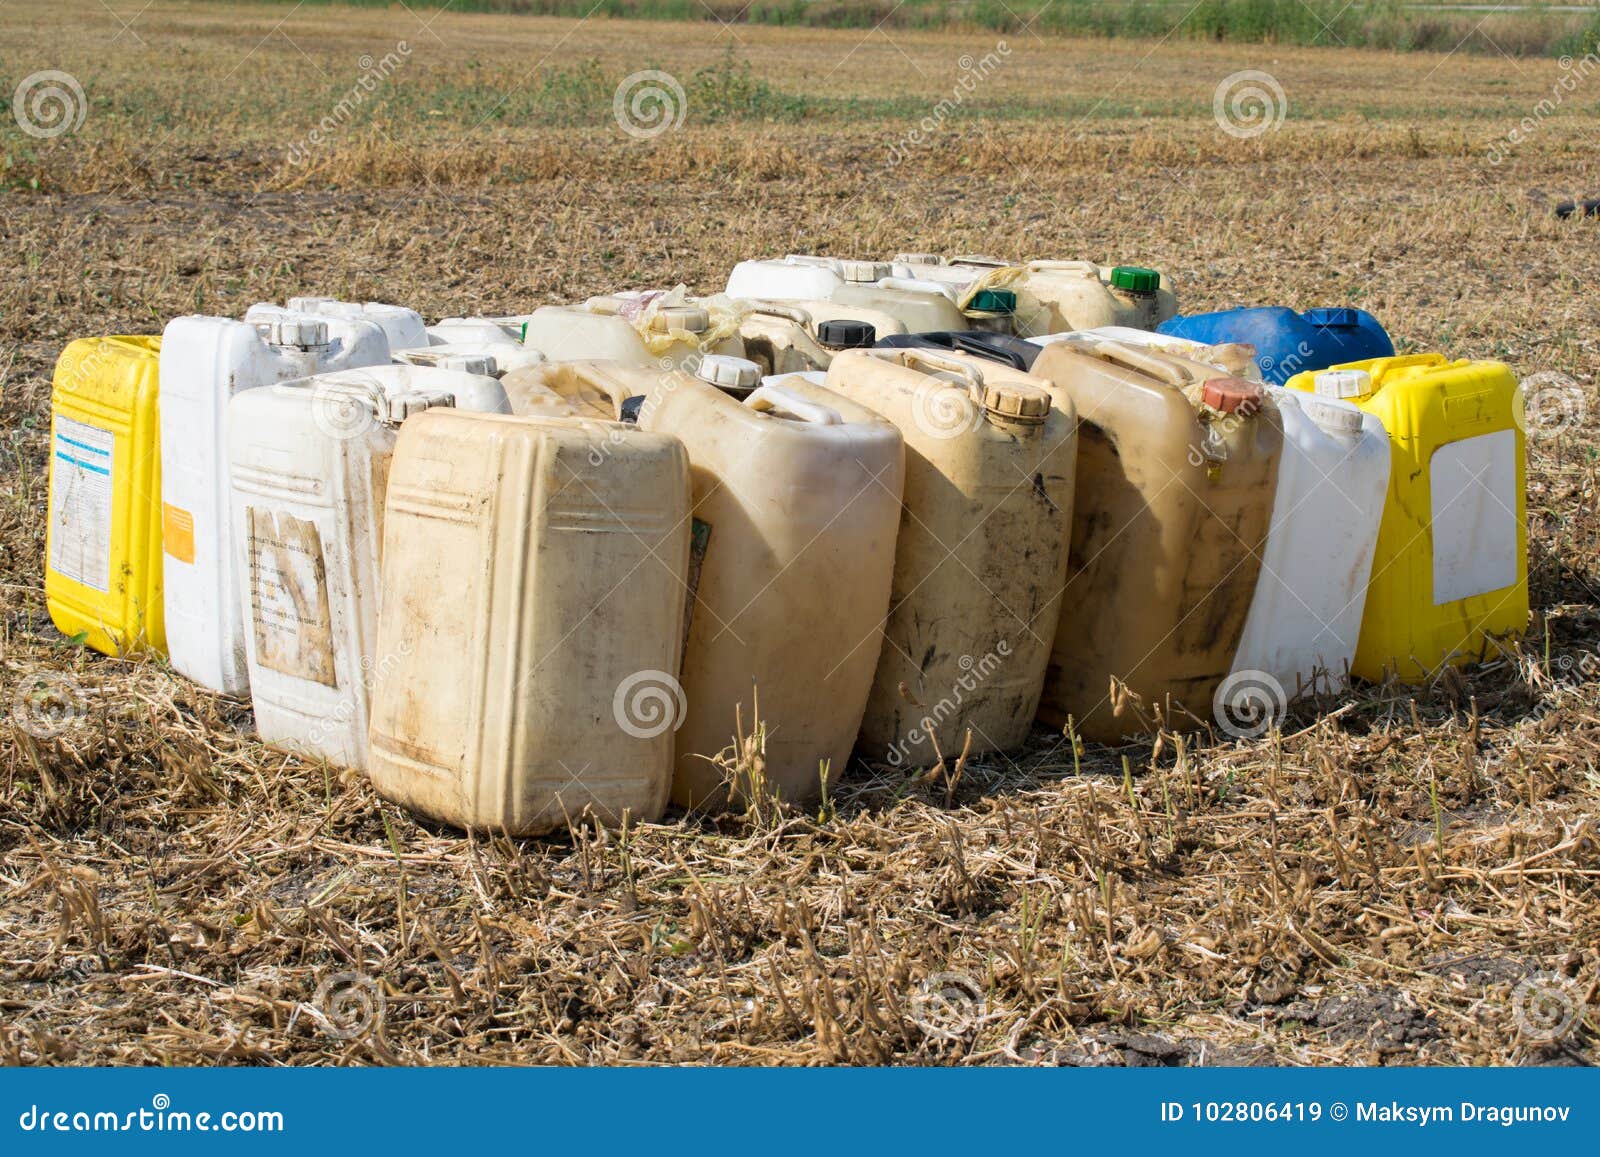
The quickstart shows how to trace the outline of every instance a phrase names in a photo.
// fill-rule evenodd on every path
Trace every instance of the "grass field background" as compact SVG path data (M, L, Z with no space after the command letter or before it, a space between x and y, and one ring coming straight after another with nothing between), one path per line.
M420 7L470 11L760 25L864 29L981 30L1012 33L1375 48L1397 50L1461 51L1502 55L1555 55L1588 51L1600 35L1600 11L1581 4L1416 3L1411 0L1057 0L448 0L425 0ZM380 8L390 0L357 0Z
M1556 219L1558 200L1600 194L1600 73L1584 61L1482 52L1392 52L1187 39L1074 39L985 28L814 28L320 6L12 0L0 10L0 78L8 94L46 69L67 73L83 94L59 136L0 119L0 700L41 671L72 682L83 710L63 734L41 739L0 710L0 1054L12 1063L1221 1063L1593 1063L1599 950L1600 530L1596 499L1600 301L1592 287L1597 221ZM956 786L883 767L852 767L827 814L709 820L675 814L631 831L531 840L467 838L383 805L362 779L265 750L241 705L186 684L157 662L108 660L76 649L50 628L42 593L50 371L65 341L82 334L158 332L169 317L310 293L405 302L430 315L512 312L610 290L680 282L712 292L739 257L790 251L883 256L907 248L1139 262L1169 272L1188 311L1236 304L1363 305L1386 321L1401 347L1507 360L1524 379L1558 383L1574 412L1529 439L1530 636L1484 668L1297 706L1279 736L1245 743L1213 735L1076 754L1042 730L1024 750L972 761ZM641 70L666 71L683 91L681 125L641 140L617 121L616 91ZM975 1016L954 1036L930 1032L917 1004L928 978L955 973L976 986ZM328 1032L327 993L341 983L383 993L379 1016L355 1035ZM1577 1025L1553 1042L1528 1031L1526 984L1572 999ZM1264 103L1242 120L1227 98L1247 72Z

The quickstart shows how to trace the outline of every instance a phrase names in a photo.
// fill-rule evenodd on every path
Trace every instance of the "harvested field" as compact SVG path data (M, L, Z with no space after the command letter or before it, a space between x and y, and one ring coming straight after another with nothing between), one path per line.
M165 0L115 19L94 0L12 0L1 11L6 92L46 68L70 73L85 94L81 127L49 138L0 123L0 865L0 1061L12 1064L1593 1064L1600 1055L1600 515L1596 515L1600 300L1592 284L1600 221L1556 218L1556 201L1600 194L1600 72L1575 61L1013 36L1000 63L954 107L952 91L997 45L991 34L712 26ZM281 755L254 741L248 706L200 690L151 660L111 660L79 649L50 626L42 590L51 365L71 336L153 332L184 311L229 314L300 291L405 302L429 315L524 311L541 302L676 281L711 292L739 257L792 250L881 256L905 248L1131 260L1168 270L1187 310L1260 302L1361 305L1381 316L1403 347L1503 359L1537 385L1528 438L1531 624L1494 662L1420 687L1376 686L1294 707L1279 732L1248 742L1213 733L1082 751L1041 728L1024 751L970 760L958 776L854 765L819 814L710 819L676 814L622 833L580 829L546 841L462 836L382 804L361 777ZM612 117L617 83L643 68L672 73L687 94L682 127L638 140ZM1265 132L1230 134L1213 115L1218 84L1247 68L1273 77ZM403 41L405 57L343 114L334 110ZM29 706L41 677L56 689L56 715Z

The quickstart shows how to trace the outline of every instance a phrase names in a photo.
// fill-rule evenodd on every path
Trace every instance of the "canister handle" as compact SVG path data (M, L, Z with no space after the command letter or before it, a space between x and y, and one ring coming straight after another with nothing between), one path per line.
M754 301L746 312L750 314L760 314L778 317L796 323L809 330L812 326L812 317L810 313L797 307L763 301Z
M635 396L633 388L627 385L619 386L606 380L593 363L582 361L573 361L566 366L575 378L609 398L619 414L623 403L631 397ZM551 390L559 396L559 392Z
M826 256L805 254L791 254L785 254L784 261L791 264L817 267L837 271L839 264L838 259Z
M1030 271L1071 271L1099 276L1099 266L1092 262L1077 260L1029 260L1025 267Z
M925 349L903 348L877 348L865 351L870 355L886 361L896 362L909 368L924 367L934 373L954 375L976 394L982 389L984 379L980 369L964 361Z
M952 286L944 283L912 278L888 277L879 282L879 287L929 295L937 295L945 297L953 303L959 305L959 300Z
M1171 386L1180 387L1190 384L1196 378L1187 369L1170 361L1153 351L1141 350L1116 341L1098 340L1081 341L1074 340L1061 343L1070 346L1081 344L1096 356L1159 379Z
M794 391L781 385L769 383L756 388L743 401L743 405L759 412L769 412L781 408L802 421L819 425L840 425L844 423L843 415L832 408L809 400Z

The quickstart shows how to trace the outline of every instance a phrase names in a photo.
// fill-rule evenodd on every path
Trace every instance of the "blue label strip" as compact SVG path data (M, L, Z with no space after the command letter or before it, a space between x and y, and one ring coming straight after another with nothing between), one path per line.
M56 458L73 466L84 470L104 476L109 476L110 470L104 467L86 462L66 454L58 450L55 455Z

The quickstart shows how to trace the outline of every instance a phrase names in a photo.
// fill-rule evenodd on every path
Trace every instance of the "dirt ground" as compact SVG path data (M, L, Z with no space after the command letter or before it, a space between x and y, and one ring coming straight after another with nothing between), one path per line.
M14 0L0 11L5 91L46 68L67 72L84 91L82 125L51 138L0 125L0 427L0 1062L29 1064L724 1063L1116 1064L1595 1063L1600 996L1600 518L1595 517L1600 221L1557 220L1556 200L1600 193L1599 75L1580 62L1015 38L971 93L950 97L998 46L983 36L664 25L163 2L115 17L93 1ZM1494 662L1417 687L1375 686L1294 708L1278 734L1247 742L1210 734L1081 752L1041 729L1025 750L971 761L958 783L862 764L841 779L831 814L716 820L670 814L658 824L539 840L473 838L417 822L351 775L272 752L253 740L248 706L202 691L152 661L115 661L77 649L51 628L42 593L50 371L63 343L80 334L153 332L184 311L230 314L301 291L405 302L431 316L514 311L612 289L678 282L715 291L737 258L791 250L883 256L907 248L1136 261L1171 273L1187 310L1247 303L1358 304L1380 315L1403 348L1503 359L1548 391L1530 417L1528 508L1533 611L1527 636ZM613 119L612 89L644 68L670 72L687 92L682 126L641 140ZM1244 69L1267 73L1265 131L1215 112L1218 85ZM15 703L42 672L64 689L72 711L46 728ZM332 110L402 40L409 52L345 120ZM290 157L330 117L326 140Z

